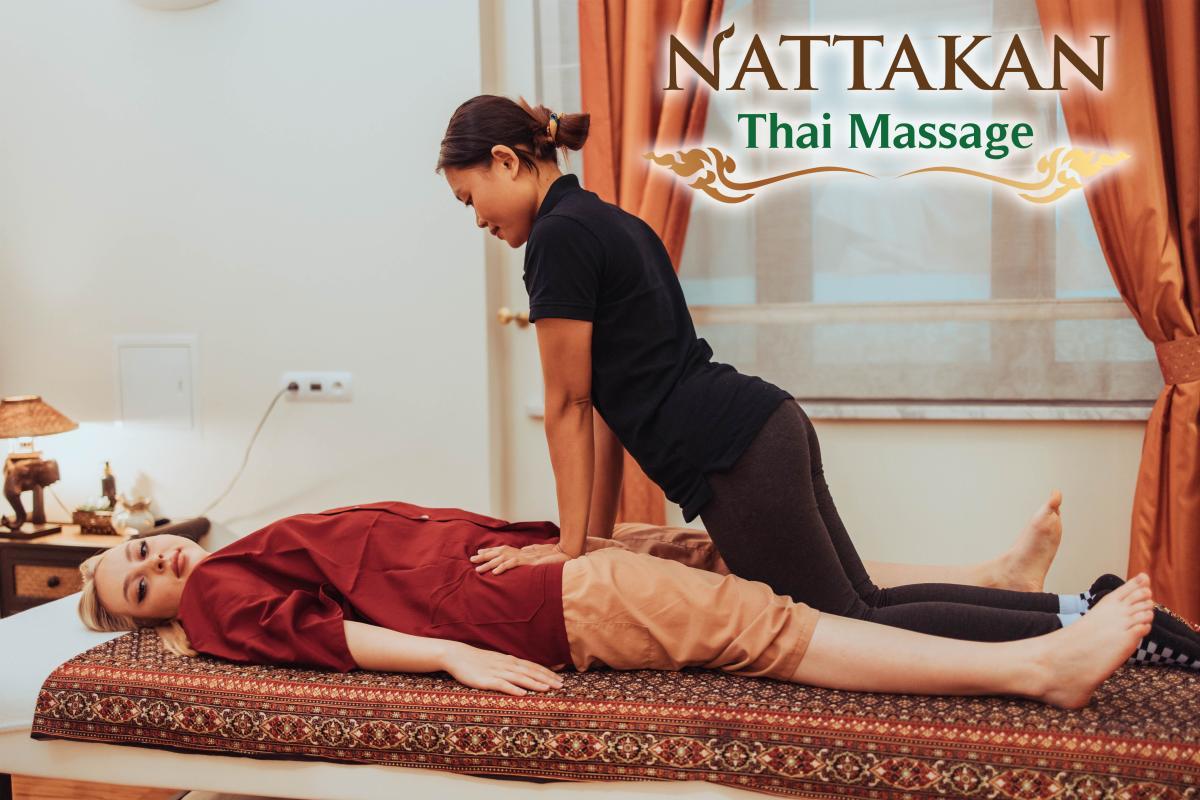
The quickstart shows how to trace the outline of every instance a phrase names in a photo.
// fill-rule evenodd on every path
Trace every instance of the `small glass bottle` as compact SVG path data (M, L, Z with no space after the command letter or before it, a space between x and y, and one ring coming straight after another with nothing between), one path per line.
M108 510L112 511L116 509L116 491L115 478L110 467L110 463L106 461L101 481L102 495L108 499Z

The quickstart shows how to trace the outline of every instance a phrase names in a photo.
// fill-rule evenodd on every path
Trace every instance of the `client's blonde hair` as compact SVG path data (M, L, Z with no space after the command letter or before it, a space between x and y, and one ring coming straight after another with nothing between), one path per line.
M119 631L134 630L140 627L154 627L166 649L174 654L182 656L195 656L199 654L190 645L186 632L176 618L163 620L141 619L131 616L113 614L100 603L94 579L94 572L104 552L89 557L79 565L82 585L78 609L79 616L85 626L94 631Z

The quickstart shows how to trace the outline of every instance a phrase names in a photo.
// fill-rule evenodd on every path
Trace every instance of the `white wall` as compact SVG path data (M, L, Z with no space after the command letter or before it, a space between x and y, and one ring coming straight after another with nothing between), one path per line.
M38 440L46 457L58 459L64 478L53 489L70 505L97 494L103 460L110 459L124 492L138 479L167 517L192 516L223 490L240 462L244 446L286 369L352 370L357 398L345 406L280 403L261 436L241 484L213 513L216 546L278 516L377 498L491 511L482 237L434 168L440 139L453 108L481 90L478 2L417 3L357 0L224 0L187 12L150 11L129 0L18 0L0 4L0 262L4 332L0 337L0 394L36 393L82 424L81 430ZM198 334L200 430L188 433L148 432L115 426L113 336L146 333ZM47 498L51 518L63 518L60 508Z

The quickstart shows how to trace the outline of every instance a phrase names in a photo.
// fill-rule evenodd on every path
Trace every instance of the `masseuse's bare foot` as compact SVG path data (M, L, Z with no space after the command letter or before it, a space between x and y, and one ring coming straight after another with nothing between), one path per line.
M986 584L994 587L1014 590L1039 592L1043 591L1044 580L1061 542L1062 522L1059 509L1062 501L1061 491L1054 490L1045 504L1036 511L1012 548L989 565L990 576Z
M1084 617L1060 630L1024 641L1032 648L1032 662L1042 669L1042 683L1030 694L1035 698L1062 708L1079 708L1087 705L1096 688L1129 658L1139 642L1150 630L1153 614L1153 604L1148 575L1140 573L1102 598Z

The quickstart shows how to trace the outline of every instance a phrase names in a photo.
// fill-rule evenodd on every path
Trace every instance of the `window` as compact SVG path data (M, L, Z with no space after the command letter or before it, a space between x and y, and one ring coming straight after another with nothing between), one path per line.
M579 44L578 9L575 0L534 0L535 40L539 45L535 50L535 72L538 83L536 94L537 100L526 98L533 106L540 102L556 112L574 113L582 108ZM562 172L576 174L582 182L582 154L568 151L568 161L562 165Z
M700 335L709 340L717 359L772 381L803 400L848 403L1149 406L1163 385L1153 350L1122 302L1107 269L1082 192L1074 192L1050 207L1021 202L1006 188L959 176L929 175L874 180L852 175L806 176L763 188L748 202L729 207L696 193L679 274ZM817 92L767 91L759 75L748 76L745 92L712 92L703 145L713 144L736 158L735 179L750 180L818 164L849 166L890 177L920 166L954 163L1022 179L1032 178L1038 157L1068 139L1056 93L1019 90L1000 92L916 92L908 75L898 78L894 92L848 92L850 60L815 56ZM727 0L722 27L736 22L735 47L722 52L722 76L736 74L750 33L759 32L785 87L793 75L777 45L779 33L883 33L891 43L908 32L923 56L938 34L990 32L1005 43L1017 32L1030 50L1043 43L1034 0L920 0L903 4L850 0L808 0L792 3ZM835 148L828 150L747 150L738 112L776 111L790 122L817 120L828 111L835 127L850 114L892 113L895 120L1027 120L1035 129L1034 147L988 163L959 151L862 151ZM868 59L868 74L885 74L889 61L873 68ZM978 64L993 63L980 46Z
M1077 191L1050 207L1034 207L989 184L949 175L875 181L840 175L797 179L769 186L746 203L730 207L695 194L679 275L699 333L714 347L714 358L778 384L803 400L836 404L914 404L930 415L955 416L950 403L1016 407L1049 406L1104 406L1109 415L1142 418L1163 384L1152 347L1126 309L1110 277L1082 194ZM850 112L945 119L1027 120L1035 127L1034 147L987 165L988 170L1024 179L1035 176L1035 163L1047 147L1068 142L1055 92L916 92L902 76L893 92L846 92L849 66L843 60L814 58L819 86L830 90L767 92L755 75L746 80L746 91L711 93L706 131L698 145L725 144L737 162L736 179L758 178L819 163L861 167L887 177L914 167L913 157L892 152L745 150L737 112L775 110L791 121L814 120L827 110L835 121ZM891 41L908 32L923 53L938 34L989 33L1005 41L1017 32L1031 49L1043 42L1034 0L912 0L903 4L871 0L726 0L722 28L736 22L738 47L723 49L723 72L736 73L749 33L760 32L785 85L785 50L770 48L783 32L884 33ZM577 5L569 0L534 0L540 98L552 108L581 108ZM980 159L948 154L943 162L981 168ZM981 44L970 60L988 64L993 55ZM569 170L580 173L582 159L575 157Z

